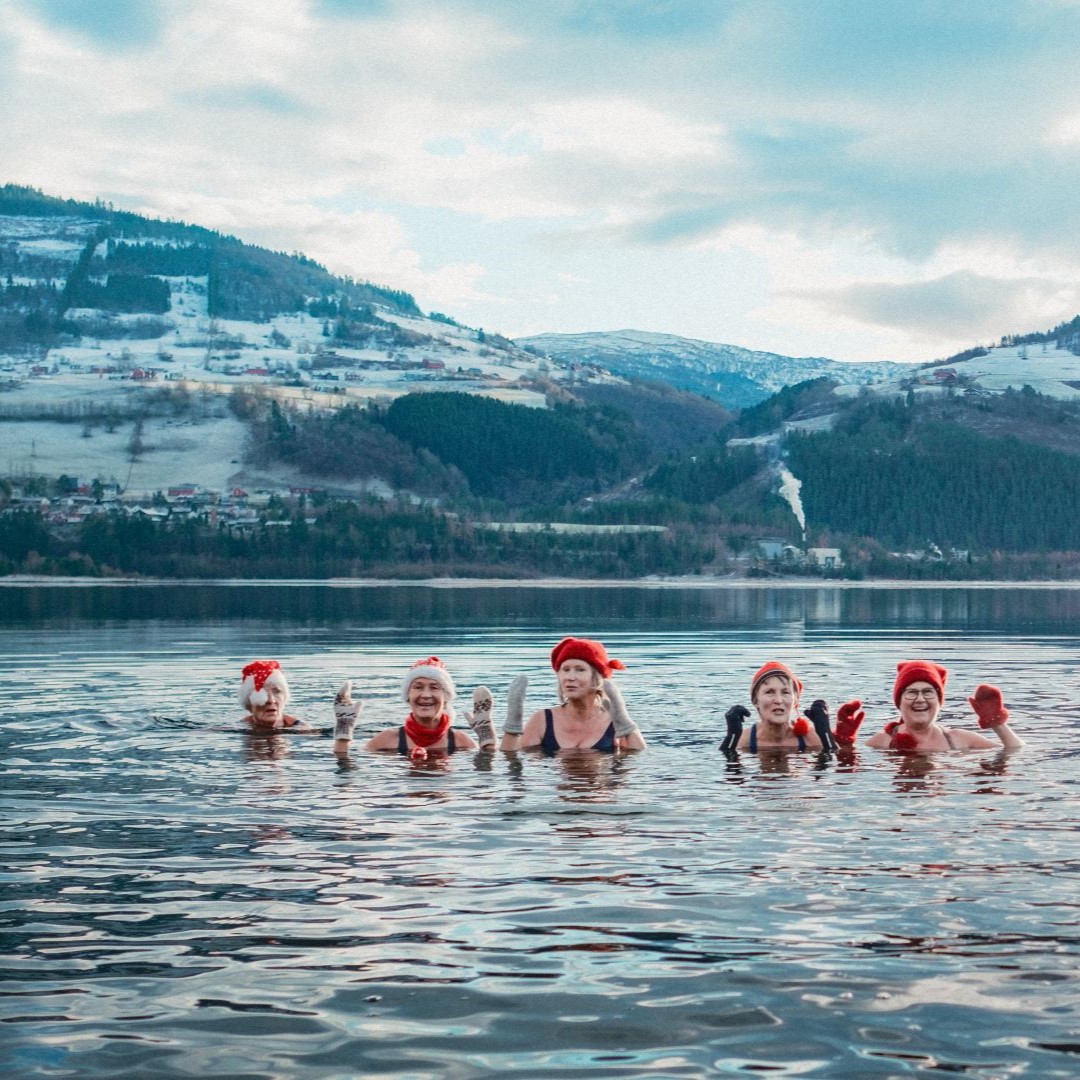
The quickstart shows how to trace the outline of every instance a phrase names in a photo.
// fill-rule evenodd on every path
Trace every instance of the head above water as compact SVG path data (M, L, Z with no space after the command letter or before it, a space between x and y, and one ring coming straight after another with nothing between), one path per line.
M778 661L773 660L766 663L755 673L752 679L750 696L752 704L756 703L757 692L761 684L767 679L774 676L778 676L785 679L790 683L796 702L800 698L803 686L801 681L788 666Z
M603 644L594 640L572 637L566 637L555 646L551 654L552 669L557 672L566 660L579 660L585 662L604 678L610 678L615 670L625 670L625 665L620 661L609 657Z
M902 694L906 687L917 682L925 682L930 684L936 692L939 704L943 704L945 687L948 676L948 669L925 660L914 660L898 663L897 668L898 673L893 692L894 703L899 709Z
M250 663L242 669L242 681L238 696L242 707L248 709L265 706L269 698L269 689L276 686L284 695L283 704L289 700L290 694L286 679L278 661L274 660L258 660Z
M402 689L402 699L407 703L409 699L409 692L411 684L418 679L430 679L439 684L445 696L447 705L453 701L456 695L456 688L453 680L445 664L438 657L433 656L416 661L411 665L405 676Z

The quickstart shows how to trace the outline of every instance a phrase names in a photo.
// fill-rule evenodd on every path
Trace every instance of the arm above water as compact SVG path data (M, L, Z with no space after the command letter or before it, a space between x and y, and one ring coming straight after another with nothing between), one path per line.
M751 715L750 710L743 705L739 704L728 709L725 714L726 728L726 734L719 747L724 754L731 754L744 747L749 742L749 733L743 731L744 721Z
M486 686L480 685L473 690L473 712L464 712L465 717L476 736L480 749L484 751L493 751L496 747L496 734L492 716L493 706L493 697L491 692Z
M505 751L516 751L524 745L537 745L542 737L542 728L534 743L525 743L524 738L525 726L524 715L524 703L528 682L527 675L518 675L510 683L507 690L507 702L503 736L499 747ZM536 716L541 714L535 714L530 719L530 738L532 735L531 725Z
M1015 750L1023 746L1024 742L1009 726L1009 710L1005 707L1000 689L990 684L979 684L973 696L967 699L978 717L980 728L992 730L1006 750ZM994 747L994 743L983 736L965 732L965 745L980 748Z
M355 727L363 707L361 703L353 702L351 694L352 685L351 680L345 680L334 699L334 710L335 722L333 752L337 755L342 755L347 753L352 740Z
M629 715L620 689L612 679L603 679L604 690L615 733L615 746L617 751L632 750L643 750L647 745L637 725Z

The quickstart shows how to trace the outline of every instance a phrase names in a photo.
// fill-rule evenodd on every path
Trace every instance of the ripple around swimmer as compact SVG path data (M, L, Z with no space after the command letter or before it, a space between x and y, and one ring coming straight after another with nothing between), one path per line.
M1069 741L1075 716L1076 594L1008 597L847 593L617 600L608 645L630 668L619 679L652 745L636 758L462 755L429 768L355 753L350 769L332 759L327 735L253 739L235 731L234 676L252 656L277 655L289 672L297 712L324 727L339 679L352 675L369 699L364 730L400 721L400 670L417 655L446 654L463 689L483 680L499 695L519 667L531 671L530 708L552 695L546 652L565 628L548 594L503 627L491 593L440 599L436 629L408 628L408 602L395 600L393 629L356 620L354 600L335 600L327 618L297 596L275 615L145 620L141 609L77 614L20 626L0 664L3 843L0 906L4 1016L0 1066L8 1076L156 1076L705 1076L729 1073L885 1077L944 1070L976 1077L1074 1075L1077 1058L1077 750ZM834 702L860 694L875 725L890 714L890 670L901 655L931 655L950 666L950 717L966 725L964 691L989 675L1001 682L1028 748L1011 758L985 752L913 758L861 750L851 762L797 755L724 761L716 752L725 704L746 697L745 675L773 654L791 662ZM485 616L455 629L454 612Z

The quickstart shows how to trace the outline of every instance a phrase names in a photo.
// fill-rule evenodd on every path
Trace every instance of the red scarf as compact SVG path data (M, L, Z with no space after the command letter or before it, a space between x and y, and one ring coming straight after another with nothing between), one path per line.
M442 740L451 726L450 714L442 713L435 728L426 727L420 724L410 712L405 722L405 732L409 739L417 746L427 748Z

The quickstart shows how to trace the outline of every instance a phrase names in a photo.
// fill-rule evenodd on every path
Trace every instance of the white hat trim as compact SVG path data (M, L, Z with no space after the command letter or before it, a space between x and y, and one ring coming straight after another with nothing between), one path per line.
M266 686L275 686L281 689L285 696L285 701L289 701L290 693L287 682L281 670L275 670L264 680L262 689L256 690L254 677L249 675L243 682L239 694L239 699L242 707L246 708L263 706L269 701L269 695Z

